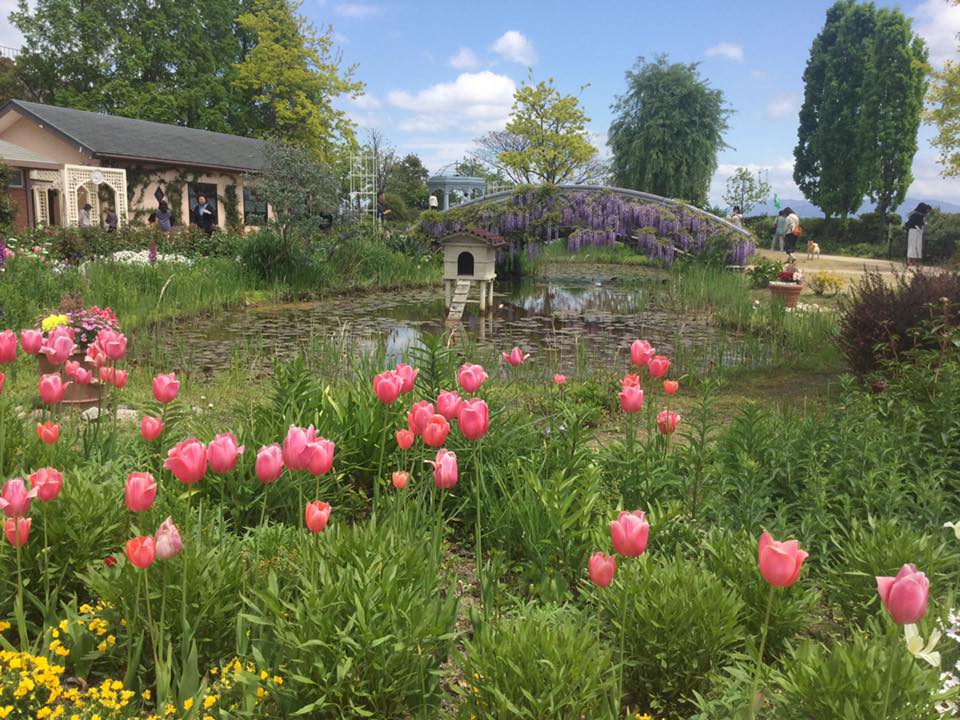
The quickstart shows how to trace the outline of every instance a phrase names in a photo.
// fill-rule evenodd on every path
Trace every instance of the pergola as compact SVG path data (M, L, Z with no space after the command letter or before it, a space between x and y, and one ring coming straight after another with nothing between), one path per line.
M61 170L32 170L30 176L37 222L46 225L51 225L50 206L45 195L52 190L60 199L61 207L60 225L79 225L79 210L88 202L92 207L91 216L92 224L99 225L101 217L99 185L104 185L112 191L114 209L120 226L128 224L126 169L65 164Z
M446 211L449 207L449 193L456 192L461 194L469 200L483 196L486 192L486 180L480 177L451 175L437 175L429 178L427 183L430 194L437 192L441 193L442 200L441 209Z

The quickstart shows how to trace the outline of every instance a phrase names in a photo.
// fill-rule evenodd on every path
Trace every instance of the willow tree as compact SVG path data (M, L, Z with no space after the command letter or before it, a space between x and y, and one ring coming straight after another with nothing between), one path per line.
M726 107L722 91L711 88L699 75L697 64L669 63L666 56L658 56L652 64L639 57L633 70L626 71L627 92L618 98L613 107L616 117L609 130L609 143L613 153L612 171L616 185L685 200L698 205L705 205L711 179L717 167L717 153L726 146L723 138L731 111Z

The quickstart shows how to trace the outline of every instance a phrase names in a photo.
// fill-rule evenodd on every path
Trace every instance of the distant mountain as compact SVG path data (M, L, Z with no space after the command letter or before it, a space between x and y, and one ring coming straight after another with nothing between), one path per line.
M960 213L960 204L941 200L907 197L897 212L903 217L922 201L945 212L954 213ZM781 207L791 207L800 217L823 217L823 213L811 203L803 199L781 198ZM751 215L774 215L778 212L771 201L765 204L757 206L751 210ZM867 200L856 215L873 211L875 204Z

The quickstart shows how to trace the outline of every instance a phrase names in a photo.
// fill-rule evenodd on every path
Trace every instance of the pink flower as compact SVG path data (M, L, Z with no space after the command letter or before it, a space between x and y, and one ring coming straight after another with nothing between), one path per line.
M87 385L93 382L93 376L92 372L77 363L77 367L73 371L72 375L70 375L73 381L79 385Z
M664 380L663 384L663 388L664 392L667 396L672 396L676 394L679 389L679 382L675 380Z
M60 429L59 425L51 421L48 421L44 423L38 423L36 428L38 436L44 444L52 445L58 441L60 434Z
M640 387L641 384L639 375L635 374L626 374L621 380L621 386L625 388L626 387Z
M26 329L21 331L20 336L20 341L21 347L26 354L32 355L36 355L40 353L43 343L43 335L41 331L32 329Z
M308 444L316 440L317 432L312 424L307 428L291 425L283 444L282 456L285 466L294 471L307 470L312 453L307 448Z
M89 345L84 358L86 362L93 363L96 367L101 368L107 364L109 360L103 348L94 343Z
M588 564L589 575L592 582L601 587L608 587L611 583L616 573L617 565L615 557L598 551L593 554L590 558Z
M28 541L31 524L31 518L18 517L16 518L7 518L4 524L4 533L7 540L14 548L25 545Z
M152 383L153 394L156 400L163 404L168 404L176 398L180 388L180 384L176 377L175 373L159 374L153 378Z
M914 624L925 616L928 606L929 582L924 573L918 571L914 564L904 564L896 577L876 577L878 592L884 606L896 623L901 625Z
M70 358L74 351L76 346L72 338L68 335L64 333L56 334L51 333L46 342L41 348L41 353L47 356L48 361L54 365L60 365Z
M60 403L63 398L65 388L62 382L61 376L57 373L43 374L38 382L38 388L40 396L43 402L48 405L55 405Z
M635 557L644 553L647 547L649 532L649 524L645 519L645 515L643 511L626 512L622 511L617 520L611 522L610 527L612 541L616 552L627 557Z
M314 501L307 504L305 510L305 523L307 527L311 532L316 533L322 532L327 526L332 509L329 503L318 501Z
M435 461L426 461L434 466L434 478L436 487L442 489L449 489L455 486L458 481L458 468L456 455L451 451L444 449L440 449L437 454Z
M561 374L556 374L552 377L556 385L561 386L565 385L567 381L566 375Z
M168 451L168 457L164 464L182 484L194 484L202 480L206 473L207 467L207 454L205 446L195 438L190 438L179 443L173 448Z
M391 482L394 488L398 490L402 490L407 486L409 478L409 473L405 471L394 471L391 478Z
M411 392L414 388L416 378L419 372L419 369L414 369L409 365L401 363L401 364L396 365L395 371L402 381L401 393L405 394Z
M638 367L642 367L647 365L649 361L654 355L656 351L648 341L638 339L631 344L631 362Z
M17 349L17 335L11 330L7 329L0 333L0 364L8 364L16 361Z
M183 549L183 544L180 534L171 517L167 517L160 526L154 536L156 558L162 561L175 557L181 553Z
M36 489L38 499L45 502L55 499L60 493L63 482L63 475L55 469L50 467L46 467L38 470L28 477L32 489Z
M487 434L489 427L489 410L485 400L473 398L464 402L461 407L458 420L460 429L466 439L472 441L479 440Z
M380 401L388 406L397 400L403 389L403 380L399 374L394 370L387 370L374 377L373 382L374 391Z
M530 357L529 353L525 354L519 347L514 347L510 353L503 353L502 356L504 361L509 363L512 366L517 367Z
M146 569L153 563L156 556L156 544L154 538L149 536L140 536L131 539L126 544L125 551L129 562L139 569Z
M462 401L460 397L456 392L450 391L441 391L438 396L436 404L438 413L444 416L448 421L458 417Z
M397 444L400 449L405 451L410 449L414 443L415 437L414 433L406 429L401 429L396 432L395 436Z
M332 468L334 459L335 447L334 443L322 437L319 437L308 443L306 451L309 455L306 469L315 477L328 473Z
M23 517L28 516L32 498L37 497L38 491L35 487L28 491L24 482L21 478L12 478L5 483L0 494L0 507L7 517Z
M141 434L143 439L148 442L153 442L161 435L165 427L164 422L159 418L151 416L143 416L141 423Z
M659 432L664 435L671 435L675 430L677 425L681 418L681 416L673 411L663 410L657 416L656 420Z
M429 421L424 428L422 438L425 445L434 448L438 448L443 445L450 431L450 426L447 420L441 415L435 414Z
M457 380L462 389L469 393L476 393L488 377L482 366L467 363L461 366L457 372Z
M255 465L256 474L260 482L264 484L271 484L280 478L283 470L283 462L282 451L279 444L275 443L268 446L261 447L257 454Z
M245 447L239 444L236 437L232 432L217 434L207 447L207 455L211 471L215 474L222 475L233 471L236 467L240 455L244 453Z
M651 357L647 364L648 371L651 377L656 378L661 378L666 374L670 366L670 361L665 355L658 355Z
M427 424L435 416L434 406L426 400L422 400L413 405L407 416L409 431L418 436L422 434Z
M103 349L108 358L114 361L120 360L124 357L127 347L127 338L120 332L110 329L104 329L99 331L95 342Z
M772 585L779 587L790 587L797 581L803 564L808 555L806 551L800 549L797 540L782 542L775 541L769 533L764 531L760 538L758 546L758 561L760 572L765 581Z
M128 475L125 486L125 502L128 509L134 513L145 512L151 508L155 500L157 492L157 486L154 478L150 473L142 472L134 472Z
M624 386L622 390L619 394L620 401L622 409L627 413L634 413L638 412L642 409L644 401L644 391L636 386Z
M128 378L128 373L122 370L118 370L111 368L112 371L109 380L112 385L118 389L121 389L126 386Z

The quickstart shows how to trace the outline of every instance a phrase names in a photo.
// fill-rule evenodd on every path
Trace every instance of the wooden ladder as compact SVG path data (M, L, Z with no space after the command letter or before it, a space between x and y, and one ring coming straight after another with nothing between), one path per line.
M447 321L450 322L459 321L462 317L471 286L471 282L467 280L458 280L454 292L452 301L448 312Z

